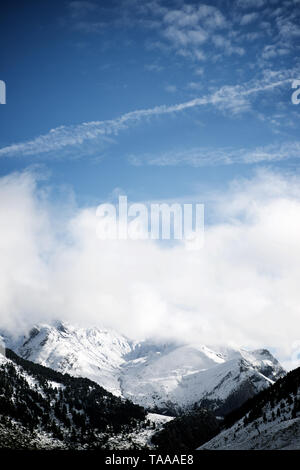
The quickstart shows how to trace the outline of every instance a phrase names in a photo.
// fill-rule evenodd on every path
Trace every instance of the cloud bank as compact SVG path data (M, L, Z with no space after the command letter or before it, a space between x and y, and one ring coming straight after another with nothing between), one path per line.
M85 325L97 325L115 328L131 337L154 337L203 342L207 344L228 343L251 347L274 347L287 365L296 365L295 345L300 337L300 293L299 289L300 267L300 192L299 177L283 176L264 170L251 179L233 182L227 192L216 196L209 202L215 223L206 227L204 249L189 252L183 244L169 247L148 241L102 241L97 238L95 208L77 209L65 218L50 201L45 190L41 190L34 175L29 172L11 175L0 179L0 209L1 221L0 244L0 326L17 332L35 323L61 319Z

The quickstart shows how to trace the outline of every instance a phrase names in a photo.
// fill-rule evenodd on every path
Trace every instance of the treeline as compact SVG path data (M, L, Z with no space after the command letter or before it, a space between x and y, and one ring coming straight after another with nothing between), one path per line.
M0 422L5 423L9 419L15 420L31 432L42 431L49 433L55 438L74 445L79 444L91 448L104 446L110 436L119 433L127 433L136 428L138 424L145 420L146 412L141 406L136 405L129 401L116 397L97 384L88 379L72 377L20 358L13 352L7 349L6 356L14 362L0 366Z
M287 405L291 407L291 417L295 417L300 410L300 399L299 395L300 381L300 368L298 368L288 373L268 388L260 392L252 398L247 401L240 407L227 415L224 420L224 426L227 428L231 427L237 421L244 417L244 423L247 424L252 422L259 418L264 418L264 413L266 405L269 405L269 409L273 409L280 401L285 400Z
M152 438L152 442L156 447L157 450L167 452L183 452L195 450L197 447L211 439L220 431L219 423L213 413L204 409L199 409L199 410L186 414L167 423L162 430L156 433Z

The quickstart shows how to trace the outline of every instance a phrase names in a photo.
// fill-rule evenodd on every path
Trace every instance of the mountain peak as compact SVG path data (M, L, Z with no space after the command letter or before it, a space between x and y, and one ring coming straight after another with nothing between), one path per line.
M234 403L243 401L269 385L284 374L284 370L268 350L262 349L251 352L240 349L207 347L201 344L180 344L175 342L143 341L132 341L117 332L108 329L76 327L64 321L57 321L50 325L44 324L36 325L25 335L16 340L8 339L8 346L22 357L64 373L79 377L88 377L115 395L131 399L137 403L152 409L166 410L170 409L174 411L188 408L197 403L205 403L215 409L226 411Z

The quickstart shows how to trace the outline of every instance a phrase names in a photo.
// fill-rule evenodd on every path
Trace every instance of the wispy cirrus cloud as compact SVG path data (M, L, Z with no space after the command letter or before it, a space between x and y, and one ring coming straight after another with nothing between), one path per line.
M300 19L299 2L296 0L279 4L275 7L271 7L269 6L261 12L262 18L261 22L258 21L258 25L267 33L267 40L261 50L260 55L263 61L258 63L261 67L265 67L265 61L275 61L289 54L294 54L295 62L297 61L297 56L295 52L298 48L298 39L300 35L300 30L299 23Z
M140 109L126 113L115 119L103 121L93 121L71 126L62 126L52 129L47 133L25 142L17 143L0 148L0 157L25 156L56 153L58 157L61 152L70 149L79 149L86 145L92 146L93 141L97 144L97 150L99 150L99 140L103 145L109 143L122 131L141 122L156 116L165 116L178 113L195 108L211 106L222 112L236 114L250 110L252 100L261 92L271 92L284 86L291 82L295 75L293 71L285 71L281 72L270 72L261 79L252 81L241 85L223 86L212 93L183 102L172 105L161 105L146 109ZM93 152L89 146L87 154Z
M176 67L183 61L196 71L199 65L204 65L207 71L215 68L217 75L219 65L224 63L224 69L233 74L243 68L244 76L256 68L263 70L271 64L281 67L290 67L292 55L297 48L297 43L300 33L300 15L297 0L289 0L282 2L275 0L235 0L224 2L197 3L185 1L166 2L162 0L122 0L118 2L74 1L68 2L63 24L82 34L104 33L110 29L120 32L126 30L126 34L137 29L143 32L144 37L143 41L147 52L155 50L169 58ZM159 71L161 66L144 65L146 70ZM133 45L136 40L134 34L130 39ZM247 59L251 57L250 63L246 58L247 50ZM112 40L107 46L112 46Z
M198 167L220 165L245 164L254 164L262 162L268 162L279 161L296 158L300 158L300 141L295 141L291 142L284 142L280 144L275 144L264 146L256 147L252 149L240 148L210 148L202 147L180 150L172 150L155 156L147 154L141 156L131 155L128 159L131 164L135 166L145 165L156 166L187 166Z
M170 52L194 61L201 61L206 59L206 53L202 50L202 46L217 47L211 39L214 34L222 35L226 53L233 54L240 54L241 46L233 44L234 38L230 38L228 34L232 23L230 17L216 6L202 3L196 5L183 2L175 2L171 4L167 4L161 0L147 0L140 2L123 0L118 4L113 2L107 5L93 2L71 1L67 7L66 23L73 30L87 34L102 33L106 27L131 29L133 27L142 29L151 32L151 46L166 51Z
M200 3L196 4L185 1L165 2L161 0L145 0L141 1L123 0L109 3L73 0L68 3L63 23L73 30L87 34L101 33L108 28L125 29L141 28L145 32L151 32L151 39L145 40L149 47L157 48L169 55L173 53L195 63L206 60L217 61L224 59L217 50L222 46L226 56L236 55L238 57L244 54L249 40L253 42L257 40L256 49L257 55L265 47L272 36L275 48L292 49L300 34L299 21L299 11L297 0L292 0L281 2L274 0L231 0L230 9L222 6L222 2ZM268 59L275 57L270 55Z

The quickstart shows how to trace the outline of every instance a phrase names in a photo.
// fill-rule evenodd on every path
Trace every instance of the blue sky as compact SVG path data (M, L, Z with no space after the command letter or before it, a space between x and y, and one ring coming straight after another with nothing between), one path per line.
M7 104L0 108L1 132L0 137L1 175L39 163L50 169L52 185L69 185L75 192L79 204L101 201L118 187L134 200L183 197L198 192L200 188L220 188L234 177L249 174L258 166L292 167L296 172L299 153L299 108L291 103L291 81L299 76L299 1L251 0L201 2L124 0L114 1L27 2L6 7L1 28L1 77L7 84ZM137 111L137 117L126 119L129 113ZM48 134L61 126L65 128Z
M0 324L15 330L33 322L57 318L109 325L131 336L167 336L212 344L217 341L249 347L271 347L290 369L299 363L300 191L299 105L292 104L292 82L300 77L300 0L223 0L205 3L179 0L29 1L12 2L1 9L0 80L6 81L7 103L0 106L0 282ZM101 243L96 239L95 207L102 202L116 201L119 194L126 194L130 201L183 201L205 203L205 249L190 253L182 246L162 247L152 243Z

